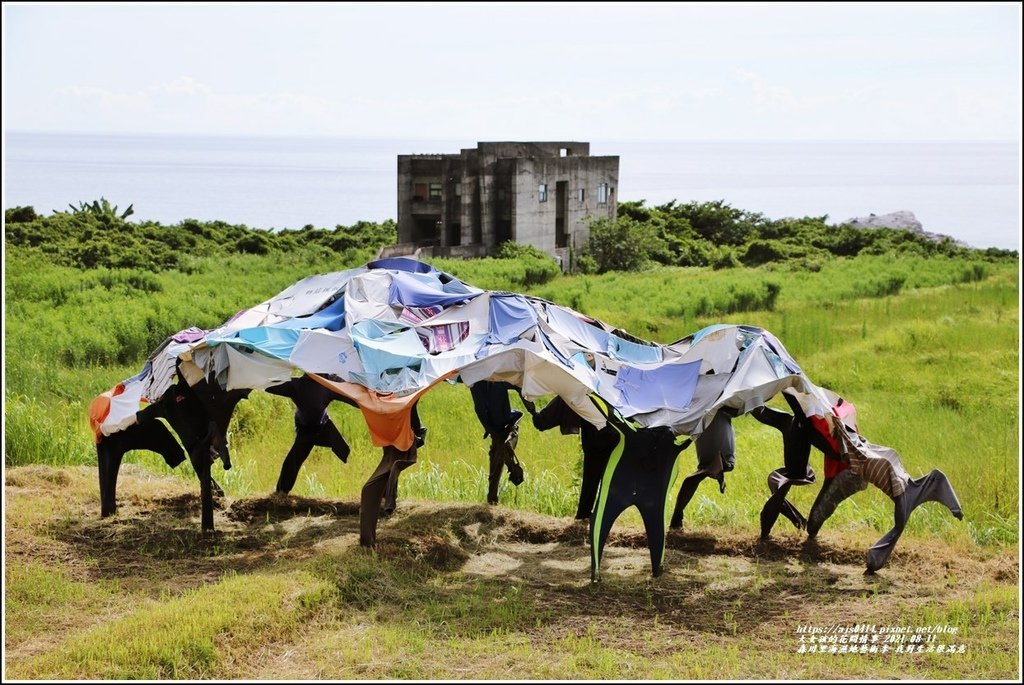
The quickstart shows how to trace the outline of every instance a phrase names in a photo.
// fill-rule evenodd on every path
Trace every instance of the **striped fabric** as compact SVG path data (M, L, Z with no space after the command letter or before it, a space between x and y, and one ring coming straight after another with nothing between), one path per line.
M899 454L891 448L871 443L849 428L837 432L841 443L841 453L849 462L851 470L862 478L880 489L893 499L903 494L910 478L903 466Z

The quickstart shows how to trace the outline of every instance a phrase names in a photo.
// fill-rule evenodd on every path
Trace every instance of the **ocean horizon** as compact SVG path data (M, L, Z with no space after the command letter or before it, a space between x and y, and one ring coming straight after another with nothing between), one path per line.
M186 219L215 220L267 229L324 227L397 218L397 154L454 153L478 141L429 139L358 139L154 134L146 135L4 132L4 208L32 206L42 214L104 197L123 210L133 204L133 221L150 220L170 225ZM1021 230L1020 143L1014 142L706 141L666 141L590 140L591 154L620 156L619 201L645 200L650 207L674 200L680 202L721 200L735 208L761 213L770 218L825 216L832 225L857 217L905 210L913 212L926 231L948 235L971 246L1019 250Z

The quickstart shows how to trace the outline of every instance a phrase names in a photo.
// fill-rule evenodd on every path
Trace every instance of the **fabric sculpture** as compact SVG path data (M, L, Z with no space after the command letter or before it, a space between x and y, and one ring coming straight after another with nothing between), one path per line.
M774 334L758 327L719 324L667 345L646 342L567 307L521 294L482 290L412 258L377 260L359 268L307 277L211 330L187 329L172 336L151 355L141 372L96 400L90 414L99 441L134 427L140 404L159 404L173 387L209 385L209 395L272 389L302 374L360 407L374 445L386 450L380 465L364 489L361 522L364 544L371 544L387 481L415 459L416 441L412 411L416 402L438 382L508 383L528 401L554 396L598 432L609 425L619 436L603 470L592 515L593 572L598 573L602 543L621 506L638 505L647 525L653 570L660 572L665 522L655 514L666 500L682 435L699 442L719 417L736 417L762 406L779 393L830 441L838 464L897 499L909 491L898 510L908 513L918 501L939 497L951 502L944 477L913 484L893 450L867 442L836 394L811 382ZM205 412L189 430L202 435L195 449L185 446L194 462L211 462L200 454L204 448L226 453L221 427L202 434L203 422L225 415L223 407L202 405ZM871 565L884 562L902 528L898 514L896 529L873 554ZM207 517L205 497L203 528L213 528L212 507ZM581 497L580 512L591 507Z

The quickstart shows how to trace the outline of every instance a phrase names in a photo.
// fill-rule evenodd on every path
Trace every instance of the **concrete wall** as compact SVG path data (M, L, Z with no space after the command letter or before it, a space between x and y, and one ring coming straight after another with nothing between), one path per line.
M532 245L564 258L567 250L575 252L584 246L588 236L587 217L615 217L617 204L619 157L589 157L589 143L574 141L550 141L546 142L482 142L457 154L399 155L398 160L398 245L429 245L467 254L495 248L506 239ZM559 181L568 184L564 212L566 245L558 247L556 233L557 189ZM607 183L610 192L606 204L597 204L598 183ZM538 202L539 183L548 184L547 202ZM425 197L416 201L414 190L417 183L426 184ZM431 183L441 184L441 198L431 198L429 189ZM584 190L583 202L577 197L580 189ZM461 184L461 195L456 195L456 184Z
M584 247L589 236L588 218L614 218L616 214L619 158L615 156L602 157L527 158L517 160L514 182L515 199L514 238L517 242L533 245L553 255L556 248L557 191L559 182L565 182L567 191L564 220L568 247L575 253ZM607 184L609 193L605 204L598 204L598 186L601 182ZM542 182L547 185L547 202L540 202L539 187ZM578 194L581 188L584 192L582 203Z

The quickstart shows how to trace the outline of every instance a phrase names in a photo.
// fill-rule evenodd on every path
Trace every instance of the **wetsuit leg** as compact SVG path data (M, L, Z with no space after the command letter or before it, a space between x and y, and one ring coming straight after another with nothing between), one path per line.
M606 427L599 431L589 425L582 427L581 444L583 451L583 462L581 487L575 519L584 520L589 518L594 508L602 476L609 460L609 456L618 444L619 435L612 427Z
M491 433L491 445L488 453L489 459L489 469L487 498L486 500L488 504L497 504L499 500L498 495L500 480L503 471L504 465L501 452L501 442L498 435Z
M302 465L310 453L314 444L316 434L302 428L297 428L295 440L284 461L276 488L276 492L286 494L290 492L296 482L298 473Z
M102 438L97 445L97 453L100 475L101 515L105 517L114 513L116 509L116 488L119 470L124 454L133 450L148 450L160 454L169 467L174 468L186 459L184 452L164 423L158 420L150 419L133 425L120 432Z
M894 499L894 527L872 546L867 553L867 573L871 574L884 566L896 545L912 512L921 504L928 501L937 501L948 507L957 519L963 519L963 514L959 501L946 476L940 470L934 470L925 476L908 482L905 492Z
M807 518L807 528L808 536L812 538L816 536L824 522L831 516L842 501L867 488L868 484L858 475L851 470L847 469L839 472L835 477L825 479L821 490L818 494Z
M411 449L406 451L400 452L401 456L394 461L389 472L384 492L383 501L381 511L381 516L388 516L394 512L397 502L398 485L400 473L416 463L416 450L415 446Z
M350 453L350 448L338 429L329 417L320 427L315 440L316 445L330 448L334 453L343 463L347 463L347 459Z
M393 446L388 446L383 449L382 460L362 488L360 503L360 546L373 547L376 541L376 529L384 497L390 481L394 477L394 486L397 491L397 476L400 471L415 462L415 447L408 451L403 451Z
M662 428L636 430L626 426L623 436L623 445L616 448L611 457L602 482L597 505L591 518L592 552L592 581L599 577L600 561L607 535L616 518L630 505L635 505L640 512L645 526L652 563L652 573L656 576L661 575L665 541L665 519L668 490L675 472L677 457L683 446L676 445L670 431ZM615 430L624 431L618 425Z
M700 471L685 478L682 483L678 494L676 504L671 518L669 527L673 529L681 528L685 508L694 495L700 483L706 478L711 477L707 473Z

